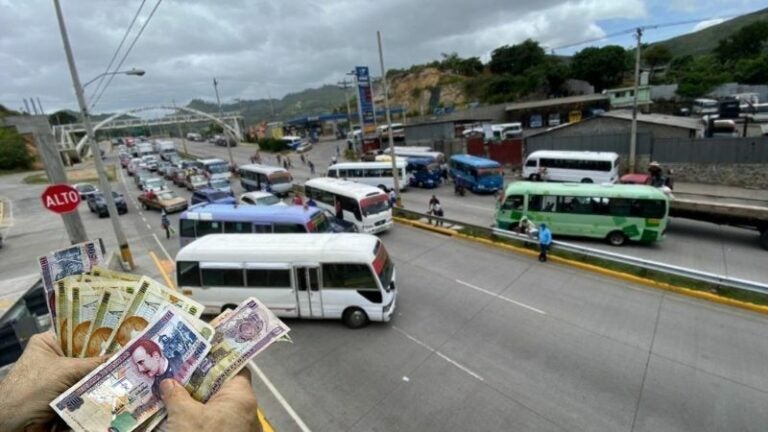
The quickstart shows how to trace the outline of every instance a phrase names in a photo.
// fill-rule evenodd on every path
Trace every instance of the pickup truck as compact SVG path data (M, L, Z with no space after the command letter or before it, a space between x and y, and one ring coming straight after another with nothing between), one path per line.
M167 213L179 212L187 209L188 205L187 200L179 196L173 191L168 190L153 194L149 194L147 193L139 195L138 200L144 210L152 209L163 210Z

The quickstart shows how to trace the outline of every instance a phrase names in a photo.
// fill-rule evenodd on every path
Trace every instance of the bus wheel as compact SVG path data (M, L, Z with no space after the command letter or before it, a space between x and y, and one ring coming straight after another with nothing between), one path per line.
M237 305L233 304L226 304L221 307L221 311L222 313L228 310L233 310L237 308Z
M581 181L581 183L584 183L589 184L593 183L593 180L589 178L583 178Z
M613 231L608 234L607 239L609 243L613 246L622 246L626 241L626 237L624 233L620 231Z
M538 174L532 174L529 176L529 180L532 181L540 181L540 175Z
M352 329L355 329L363 327L368 324L368 317L366 313L362 309L355 307L346 310L343 315L342 319L345 325Z

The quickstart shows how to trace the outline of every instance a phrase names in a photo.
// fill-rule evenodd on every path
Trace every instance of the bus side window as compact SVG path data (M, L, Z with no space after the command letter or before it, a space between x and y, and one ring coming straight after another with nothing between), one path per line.
M244 287L243 269L213 269L209 268L207 269L202 269L202 281L204 286L215 286L238 287Z
M529 211L554 212L556 203L557 197L553 196L533 195L529 197Z
M270 224L254 224L253 227L253 232L256 233L265 234L272 233L272 225Z
M201 287L201 279L199 266L199 262L177 262L177 278L179 286L188 286Z
M274 226L274 233L306 233L307 229L303 225L299 224L283 224L275 223Z
M245 222L224 222L224 233L235 233L237 234L250 233L253 231L251 230L252 224Z
M356 289L369 289L378 290L377 285L371 270L367 265L363 264L322 264L323 284L324 287Z
M291 285L290 270L284 269L246 269L246 286L251 287L280 288L285 288L290 289Z
M180 237L195 238L195 220L181 219L180 222L180 226L179 233Z
M196 228L197 233L197 237L201 237L210 234L217 234L222 232L222 223L217 221L197 221Z
M328 177L333 178L337 178L337 170L335 169L330 169L332 170L328 170Z
M510 195L505 201L502 206L502 210L508 210L519 211L523 210L524 199L524 195Z
M535 168L537 165L537 160L535 159L528 159L526 162L526 167L531 167Z

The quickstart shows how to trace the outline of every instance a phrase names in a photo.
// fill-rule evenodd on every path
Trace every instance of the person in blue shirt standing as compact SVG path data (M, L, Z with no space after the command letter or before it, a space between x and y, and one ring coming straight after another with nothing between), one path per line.
M538 234L540 248L539 261L542 262L547 262L547 252L551 245L552 241L552 234L550 230L543 222L540 226Z

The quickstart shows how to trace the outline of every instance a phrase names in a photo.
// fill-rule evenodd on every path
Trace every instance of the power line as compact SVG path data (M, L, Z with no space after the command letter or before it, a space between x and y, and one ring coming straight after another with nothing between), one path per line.
M119 70L137 42L159 6L163 0L158 0L151 12L137 34L124 54L118 65L115 69L115 72ZM114 78L115 74L109 76L109 78L105 86L104 86L99 94L91 104L91 111L96 105Z
M714 19L719 18L726 20L739 16L740 15L728 15L730 16L712 17L682 21L657 24L658 25L650 25L640 26L620 31L596 38L589 39L552 48L553 51L569 48L603 40L626 34L634 33L639 29L643 30L669 27L697 23Z
M107 67L104 72L104 76L100 78L95 89L91 94L91 98L98 93L102 85L114 62L121 50L124 43L131 31L143 7L147 0L142 0L142 1L126 31L122 39L114 53Z

